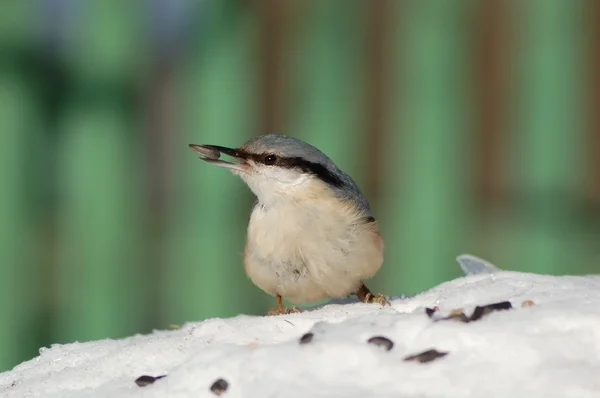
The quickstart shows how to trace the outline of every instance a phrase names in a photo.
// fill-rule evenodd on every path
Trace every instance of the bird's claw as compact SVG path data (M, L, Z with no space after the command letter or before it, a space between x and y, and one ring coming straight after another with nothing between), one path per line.
M274 308L269 310L267 314L268 316L272 316L290 314L303 312L298 307L294 306L290 307L288 307Z
M374 295L370 293L368 293L365 302L370 303L377 303L383 306L389 306L391 305L389 300L388 297L381 293Z

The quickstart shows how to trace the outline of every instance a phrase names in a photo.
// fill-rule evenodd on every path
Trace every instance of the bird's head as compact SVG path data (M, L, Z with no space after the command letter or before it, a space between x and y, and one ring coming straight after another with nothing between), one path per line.
M190 144L190 148L199 154L201 159L211 164L227 168L235 174L241 177L257 197L260 203L267 204L280 197L309 187L316 182L323 183L335 189L343 189L347 185L354 190L354 184L351 179L337 168L333 161L316 148L300 140L284 135L270 134L256 137L248 141L239 148L231 148L213 145L202 145ZM226 155L230 157L231 161L220 159L221 155Z

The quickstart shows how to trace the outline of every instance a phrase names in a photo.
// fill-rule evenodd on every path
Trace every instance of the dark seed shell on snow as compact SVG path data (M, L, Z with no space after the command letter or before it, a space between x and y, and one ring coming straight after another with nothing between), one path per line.
M143 387L153 383L157 380L166 377L165 375L155 376L157 377L146 375L142 375L135 380L135 382L138 386Z
M436 311L432 308L425 308L425 313L426 311L427 316L431 318Z
M227 390L229 385L227 381L221 378L219 379L218 379L211 385L210 390L212 392L216 395L219 396Z
M420 363L427 363L439 358L446 356L449 353L445 352L440 352L434 349L425 351L419 354L409 356L403 359L406 361L416 361Z
M367 342L370 344L374 344L375 345L380 346L386 349L386 351L390 351L393 348L394 344L391 340L385 337L381 336L375 336L370 338Z
M494 311L507 310L512 308L511 302L507 301L491 304L483 306L477 306L468 321L475 321L480 319L484 316Z
M452 311L449 315L443 318L434 319L435 321L450 320L455 320L466 323L476 321L482 318L486 315L494 311L507 310L512 308L511 302L507 301L503 301L505 302L500 302L482 306L477 306L474 310L471 316L467 316L461 309L456 309ZM426 308L427 315L431 318L433 318L434 313L433 309Z
M311 332L305 334L299 339L299 343L302 344L307 344L311 342L314 336L315 335Z

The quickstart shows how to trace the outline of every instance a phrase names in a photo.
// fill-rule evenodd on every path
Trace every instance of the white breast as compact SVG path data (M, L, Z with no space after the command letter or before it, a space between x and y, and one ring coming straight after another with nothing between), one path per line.
M322 182L316 180L310 184L310 188L304 187L265 207L258 204L254 209L249 222L244 264L246 272L252 281L263 290L272 295L281 295L285 298L297 303L313 301L329 297L342 297L355 292L362 280L373 276L380 267L383 260L383 244L375 223L365 223L364 214L359 213L352 204L337 200Z

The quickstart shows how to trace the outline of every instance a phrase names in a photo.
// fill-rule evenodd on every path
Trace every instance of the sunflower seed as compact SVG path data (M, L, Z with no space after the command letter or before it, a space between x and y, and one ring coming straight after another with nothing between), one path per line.
M449 353L445 352L440 352L434 349L425 351L419 354L409 356L403 359L406 361L417 361L420 363L427 363L439 358L446 356Z
M302 344L307 344L311 342L314 336L314 334L310 332L305 334L299 339L299 343Z
M215 160L219 159L221 155L219 151L209 146L191 144L190 147L202 157L209 160Z
M425 311L428 317L431 318L436 311L432 308L425 308Z
M448 316L442 318L434 319L434 321L455 320L466 323L479 320L486 315L494 311L505 310L511 309L512 307L511 303L507 301L476 307L470 317L465 314L461 309L456 309L450 312ZM426 314L432 319L435 312L434 309L426 308Z
M135 382L138 386L143 387L153 383L157 380L166 377L166 375L155 376L157 377L146 375L142 375L135 380Z
M385 337L381 336L375 336L370 338L367 342L375 345L380 346L386 349L386 351L390 351L393 348L394 344L391 340Z
M484 316L494 311L505 310L511 309L512 307L511 303L507 301L481 306L477 306L468 321L475 321L480 319Z
M210 391L214 393L215 395L219 396L223 393L228 389L228 382L225 380L220 378L213 383L210 388Z

